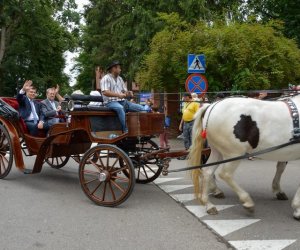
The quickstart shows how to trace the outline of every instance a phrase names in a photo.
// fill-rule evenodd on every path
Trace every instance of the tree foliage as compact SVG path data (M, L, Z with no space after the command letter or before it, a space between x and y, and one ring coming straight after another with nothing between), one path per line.
M186 69L186 57L188 53L205 53L207 60L207 71L206 75L208 79L210 91L232 90L273 89L287 87L288 83L292 82L296 82L300 80L300 51L294 41L286 38L279 32L275 30L269 25L255 24L246 24L232 23L228 25L217 25L209 26L203 22L198 22L196 26L192 26L187 23L183 29L184 22L178 21L179 17L176 13L169 16L162 16L167 21L168 25L163 31L157 33L154 37L150 46L150 52L145 58L142 69L138 72L136 78L138 82L142 83L144 88L149 89L153 88L157 89L161 89L165 88L172 91L177 91L184 88L184 83L187 76Z
M66 50L75 48L78 31L75 26L79 21L79 15L73 11L76 6L73 0L66 1L58 0L5 0L0 3L0 29L1 33L0 48L0 89L1 95L11 95L15 94L16 88L22 85L25 79L32 79L34 83L38 86L41 93L44 94L46 88L61 83L63 91L68 88L68 79L63 70L65 66L65 61L63 54Z
M80 72L77 87L84 90L92 88L91 80L95 77L93 74L95 65L100 65L105 68L106 65L113 60L117 59L123 62L124 76L129 82L133 80L135 74L139 69L142 59L149 51L149 45L152 38L158 31L162 30L165 24L160 17L161 13L178 13L182 20L193 25L199 20L211 21L215 19L225 22L230 18L233 20L239 20L242 16L239 7L243 0L218 1L210 0L160 0L156 1L148 0L91 0L91 5L85 10L86 26L83 31L82 42L82 51L78 59L77 67Z
M296 39L299 46L300 44L300 5L298 0L279 0L281 1L273 0L253 0L249 2L248 8L252 11L252 15L255 15L258 19L262 19L262 21L267 22L274 20L281 20L284 24L284 33L287 37Z

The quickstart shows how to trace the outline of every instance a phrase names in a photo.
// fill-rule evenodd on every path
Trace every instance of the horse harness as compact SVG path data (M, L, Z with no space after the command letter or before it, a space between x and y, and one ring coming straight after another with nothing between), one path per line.
M292 139L300 139L300 134L299 117L299 113L297 108L295 104L292 100L293 99L289 98L282 101L287 105L290 112L290 113L292 120L293 126L292 135Z

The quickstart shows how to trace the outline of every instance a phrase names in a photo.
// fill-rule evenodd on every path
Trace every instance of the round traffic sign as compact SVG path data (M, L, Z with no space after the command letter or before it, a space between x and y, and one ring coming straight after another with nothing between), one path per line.
M205 76L204 76L200 74L190 74L186 80L185 87L186 91L190 93L196 93L200 96L204 96L207 91L208 87L208 82Z

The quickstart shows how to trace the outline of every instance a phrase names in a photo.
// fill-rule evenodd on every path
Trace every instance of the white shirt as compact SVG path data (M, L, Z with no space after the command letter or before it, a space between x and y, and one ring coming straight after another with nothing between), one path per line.
M100 83L101 83L101 89L104 93L104 91L109 91L120 94L125 92L127 91L127 87L126 87L124 82L122 78L119 75L116 79L112 74L108 73L102 79ZM103 99L105 103L113 101L120 101L124 100L124 98L112 97L108 97L103 94Z

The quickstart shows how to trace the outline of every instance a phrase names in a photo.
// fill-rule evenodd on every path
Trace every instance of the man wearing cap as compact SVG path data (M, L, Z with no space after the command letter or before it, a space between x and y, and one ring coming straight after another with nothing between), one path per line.
M184 105L183 104L182 114L182 118L179 126L179 130L183 132L185 149L187 150L190 148L192 141L192 131L194 120L194 116L198 110L200 105L196 102L194 102L192 97L190 93L185 93L183 97Z
M103 95L103 99L106 106L112 110L116 112L121 124L124 133L128 132L126 124L126 118L125 113L126 111L137 112L143 111L144 107L141 105L130 102L125 98L134 96L131 91L128 91L123 80L120 76L121 70L121 65L119 61L114 61L107 69L108 73L101 80L101 90Z

